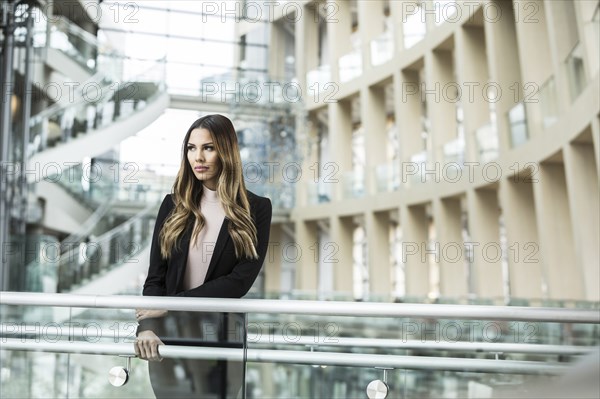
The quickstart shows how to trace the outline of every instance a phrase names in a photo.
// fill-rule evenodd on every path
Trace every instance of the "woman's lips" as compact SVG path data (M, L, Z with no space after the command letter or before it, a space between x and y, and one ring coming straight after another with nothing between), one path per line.
M198 172L204 172L208 170L209 168L206 166L198 166L194 167L194 170Z

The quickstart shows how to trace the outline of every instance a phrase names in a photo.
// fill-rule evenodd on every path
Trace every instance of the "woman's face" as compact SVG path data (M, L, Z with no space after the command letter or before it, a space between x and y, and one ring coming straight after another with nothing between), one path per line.
M198 180L202 181L204 186L212 190L216 190L218 180L221 170L221 163L217 155L211 133L206 129L202 128L198 128L191 131L187 147L187 153L188 161L194 174Z

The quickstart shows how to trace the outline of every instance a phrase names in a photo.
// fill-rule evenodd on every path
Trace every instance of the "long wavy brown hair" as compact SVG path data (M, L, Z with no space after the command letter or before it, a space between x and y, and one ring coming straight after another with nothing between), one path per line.
M221 171L218 178L217 189L217 195L223 207L228 222L228 231L234 243L236 258L244 257L257 260L258 256L256 251L257 239L256 227L251 217L249 201L243 177L241 161L237 137L233 124L229 119L221 115L215 114L205 116L195 121L189 128L183 141L181 165L173 186L173 198L175 207L161 229L160 238L161 254L163 258L170 258L173 247L179 248L180 240L190 216L193 214L198 222L192 234L193 243L205 224L205 219L199 206L203 188L202 182L196 178L187 158L187 147L191 133L195 129L207 129L211 134L217 155L221 163Z

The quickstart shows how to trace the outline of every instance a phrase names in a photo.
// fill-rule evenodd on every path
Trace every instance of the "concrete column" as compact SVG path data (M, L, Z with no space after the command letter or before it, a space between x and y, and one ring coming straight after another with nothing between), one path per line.
M405 21L405 17L403 13L403 1L398 1L392 0L389 2L390 6L390 12L392 24L394 28L394 45L395 53L401 52L404 48L404 41L403 22Z
M270 31L269 43L268 72L269 76L275 79L281 79L285 74L285 44L286 46L285 37L286 33L281 23L273 23L269 25Z
M465 297L468 293L468 288L462 235L461 214L461 205L460 198L446 198L433 200L433 209L436 232L436 245L439 245L438 249L438 256L440 275L440 293L446 297Z
M566 180L568 193L568 200L571 220L577 222L573 224L573 238L575 254L575 262L571 264L582 272L585 289L585 300L600 301L600 270L598 266L598 259L600 259L600 250L598 244L600 240L600 213L598 207L600 201L597 169L591 166L596 165L593 146L585 143L573 143L564 147Z
M570 217L567 190L564 167L562 163L555 163L545 162L540 164L539 173L532 178L539 180L532 183L534 193L536 217L539 235L539 258L542 262L543 268L548 289L548 296L553 299L585 299L585 292L582 269L576 266L576 257L573 239L573 228Z
M352 49L350 38L352 32L351 25L352 18L350 8L350 2L345 0L327 0L327 5L332 4L328 9L331 21L327 22L329 51L332 80L334 82L340 82L339 75L338 61L341 56L349 53ZM330 10L336 10L335 14Z
M597 174L597 178L600 179L600 116L592 119L590 128L592 133L592 140L595 157Z
M319 164L319 154L318 129L318 120L314 114L310 114L308 120L301 120L297 117L297 136L304 138L301 140L297 140L297 143L302 146L301 151L303 155L302 164L302 174L296 186L296 203L300 206L305 206L309 205L308 197L309 195L309 187L314 187L316 183L315 164L320 170L323 166Z
M465 26L456 32L456 53L457 59L462 61L456 64L458 81L462 91L461 104L464 114L465 145L466 143L465 155L466 161L475 161L479 160L478 147L475 131L490 121L490 113L488 101L482 94L482 90L488 82L489 72L486 51L485 34L483 28L470 26ZM473 93L469 92L472 84L474 86Z
M318 66L318 52L319 40L318 23L316 22L314 8L304 6L302 16L295 25L296 39L295 48L295 54L297 73L297 78L304 94L309 92L306 85L306 74L311 70Z
M541 117L540 102L532 102L539 97L539 90L544 83L554 72L548 37L548 30L544 4L543 0L535 0L530 4L535 5L537 11L533 18L525 11L523 6L519 4L519 18L516 23L518 49L521 62L521 72L524 85L529 85L524 90L529 137L534 137L542 133L543 127ZM533 98L533 92L538 94Z
M421 137L422 128L421 123L422 112L421 107L421 89L418 71L408 70L409 69L394 73L394 92L396 93L395 104L395 111L397 116L399 140L401 151L401 161L408 161L413 154L423 150L423 141Z
M346 293L351 296L353 292L353 258L352 254L353 246L353 236L354 224L351 217L341 217L333 216L329 219L332 241L335 245L336 252L333 256L334 262L334 290L338 293Z
M484 25L487 55L489 60L490 80L502 90L502 94L496 103L497 127L499 142L499 153L505 153L511 147L510 130L506 116L508 111L517 103L523 99L522 81L520 69L520 55L517 49L518 47L515 24L515 19L512 2L508 1L492 0L496 8L501 9L502 17L497 20L484 19Z
M376 194L376 182L375 167L378 165L387 161L383 155L386 154L386 147L389 145L387 136L386 127L385 92L384 87L378 86L366 87L361 90L361 120L365 130L366 158L366 183L367 193Z
M428 115L431 122L431 133L433 149L433 161L443 162L443 145L449 141L457 138L456 108L455 104L448 99L456 97L451 90L444 90L445 85L455 82L453 56L452 51L446 50L436 50L426 53L425 60L426 89L425 98L427 102Z
M569 1L544 1L544 8L546 12L547 27L548 29L547 33L549 45L550 55L556 86L556 99L559 115L567 111L571 103L571 97L568 80L568 74L564 65L564 61L579 39L577 24L574 11L574 3Z
M332 177L339 181L332 186L332 195L334 199L338 201L343 199L343 177L345 172L352 170L352 131L351 102L349 101L339 101L335 103L329 103L329 115L330 127L329 132L331 143L331 153L332 159L339 171Z
M473 248L472 280L474 291L477 297L499 298L503 296L503 285L502 262L493 254L488 254L487 247L498 247L500 242L499 225L500 213L497 190L487 189L471 190L467 191L468 224Z
M425 256L424 250L428 240L428 222L425 207L424 205L407 206L403 205L400 209L401 216L400 218L403 231L403 242L402 244L404 257L406 261L405 265L406 277L406 294L410 296L427 296L430 290L429 273L429 265Z
M516 181L512 179L502 179L500 183L499 191L503 217L506 229L508 252L508 260L510 280L510 295L514 298L541 298L543 293L542 288L543 283L542 268L539 252L539 245L535 207L534 204L532 182Z
M358 9L359 28L362 46L363 66L363 73L371 69L372 69L371 60L371 54L370 47L371 41L381 34L384 30L384 4L383 0L369 0L367 1L357 1Z
M369 281L369 294L375 296L384 296L387 298L392 294L392 283L393 279L390 258L390 245L389 241L390 221L388 212L367 212L365 215L367 239L368 253Z
M317 288L317 264L314 259L312 247L318 242L317 227L314 222L297 221L295 224L296 236L296 246L299 252L298 256L296 278L296 289L303 291L309 291L316 292Z

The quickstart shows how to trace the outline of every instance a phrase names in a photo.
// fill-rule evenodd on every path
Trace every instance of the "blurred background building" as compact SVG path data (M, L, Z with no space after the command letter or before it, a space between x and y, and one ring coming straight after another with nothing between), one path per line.
M598 0L556 1L353 0L233 1L156 1L10 0L2 2L1 64L2 92L1 124L0 241L2 245L2 290L96 294L139 294L144 280L154 219L161 200L169 192L180 163L182 137L191 123L204 114L223 113L232 119L238 132L247 188L272 200L274 211L269 252L262 271L249 296L259 298L576 307L597 308L600 298L600 202L599 198L600 144L600 9ZM581 334L597 340L598 328Z

